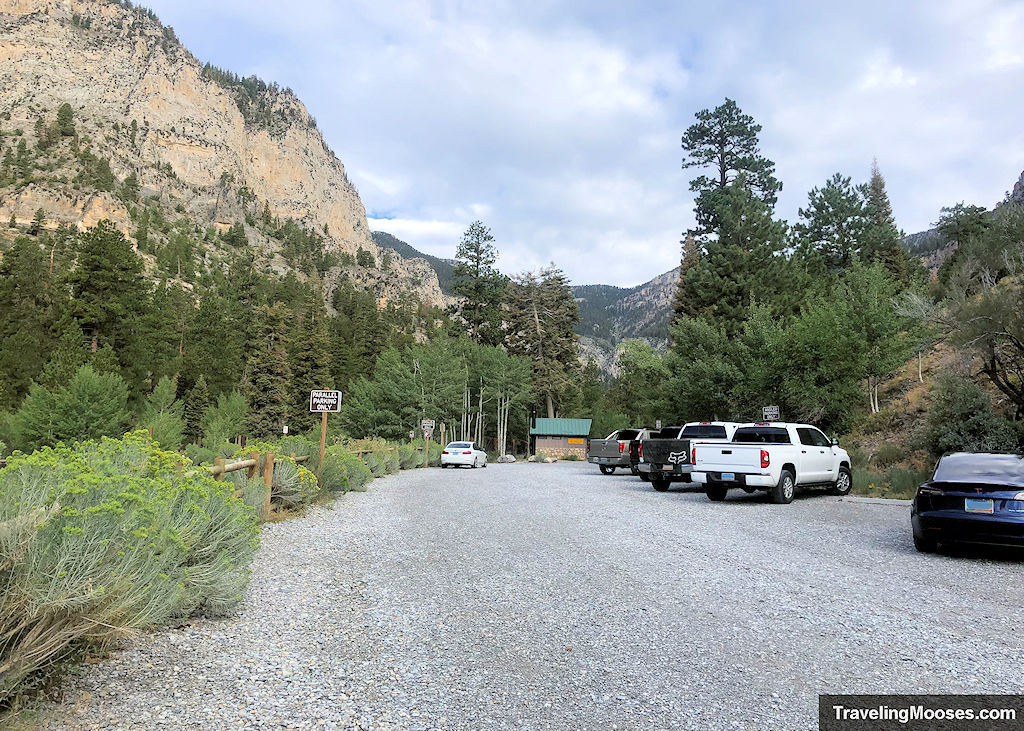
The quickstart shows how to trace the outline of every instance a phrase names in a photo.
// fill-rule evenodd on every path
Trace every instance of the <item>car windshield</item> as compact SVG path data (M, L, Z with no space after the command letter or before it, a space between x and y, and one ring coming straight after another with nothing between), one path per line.
M689 425L684 428L680 436L683 438L699 438L724 439L727 437L726 428L720 425L702 425Z
M472 444L468 443L458 442L455 442L448 444L447 449L468 449L472 448Z
M737 429L733 437L733 442L742 443L759 443L782 444L790 444L791 442L787 428L777 427L745 427Z
M944 456L937 465L933 480L939 482L962 482L1019 486L1024 485L1024 461L1021 456L1013 454L958 453Z

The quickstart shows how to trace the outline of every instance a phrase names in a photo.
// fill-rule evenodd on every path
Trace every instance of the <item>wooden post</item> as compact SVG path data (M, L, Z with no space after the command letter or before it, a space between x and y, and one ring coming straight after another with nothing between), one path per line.
M249 459L254 461L256 463L247 469L247 478L250 479L254 478L257 474L259 462L259 456L258 452L251 452L249 455Z
M443 448L446 444L445 437L445 423L442 421L440 425L440 439L439 443Z
M327 413L325 410L322 415L320 446L318 468L317 472L318 484L322 478L323 466L325 455L327 428Z
M263 476L264 482L267 489L263 509L263 519L269 518L271 509L271 493L273 480L274 462L274 455L271 451L264 455Z
M219 467L220 469L214 476L214 481L222 481L226 478L223 469L226 463L226 458L219 456L214 459L214 467Z
M425 457L423 466L424 468L429 467L429 452L430 436L430 432L425 432L424 442L425 446Z
M148 430L149 435L149 439L152 440L154 437L154 427L150 426Z

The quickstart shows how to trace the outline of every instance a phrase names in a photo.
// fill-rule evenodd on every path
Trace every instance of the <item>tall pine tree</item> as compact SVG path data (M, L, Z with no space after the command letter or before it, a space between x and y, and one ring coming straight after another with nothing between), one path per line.
M495 267L497 252L490 230L479 220L472 223L464 234L457 250L451 290L462 299L458 308L469 329L469 336L474 342L495 345L501 342L502 306L507 280Z

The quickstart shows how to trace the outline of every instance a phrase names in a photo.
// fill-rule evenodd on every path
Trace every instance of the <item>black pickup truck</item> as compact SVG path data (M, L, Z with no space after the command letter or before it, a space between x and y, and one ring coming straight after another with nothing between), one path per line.
M641 442L638 449L640 460L638 467L641 477L650 482L656 491L666 491L672 482L691 482L692 462L692 443L701 442L728 442L739 425L731 422L693 422L680 427L667 427L649 437Z

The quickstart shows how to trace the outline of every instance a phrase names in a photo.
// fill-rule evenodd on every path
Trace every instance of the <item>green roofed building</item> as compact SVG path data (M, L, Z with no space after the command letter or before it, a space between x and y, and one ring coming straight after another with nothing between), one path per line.
M563 457L571 454L575 454L585 460L592 419L546 418L536 418L531 425L530 434L532 445L532 453L541 456Z

